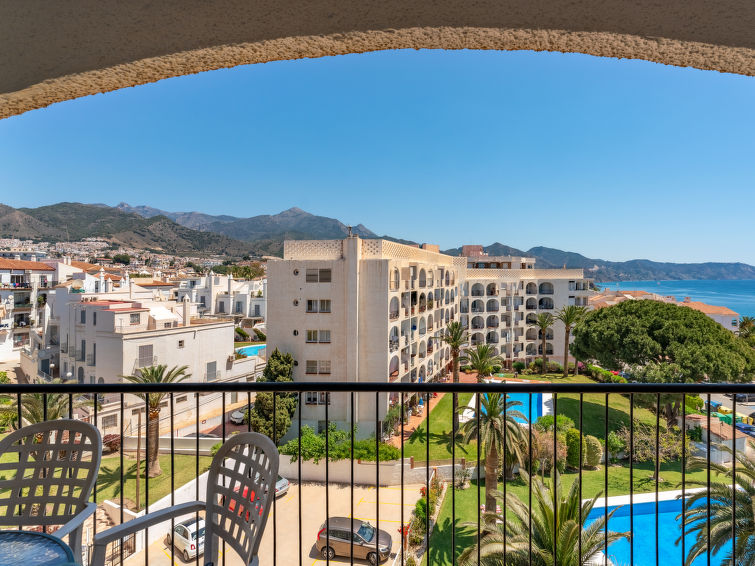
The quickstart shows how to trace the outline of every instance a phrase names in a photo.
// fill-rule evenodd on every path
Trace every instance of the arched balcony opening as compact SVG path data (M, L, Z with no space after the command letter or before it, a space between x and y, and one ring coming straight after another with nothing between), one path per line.
M469 296L469 291L470 293L469 287L469 283L467 282L465 282L462 288L462 293L465 297Z
M448 308L446 308L445 311L442 311L445 313L444 320L446 323L450 320L450 312Z
M554 303L552 299L548 297L547 297L539 299L538 308L541 309L548 310L552 310L554 307Z
M419 334L422 335L426 334L427 328L425 319L424 318L420 318L419 325Z
M398 290L400 285L400 273L398 269L394 269L391 274L390 285L390 289L393 291Z
M426 310L427 306L426 297L424 293L421 293L419 299L419 312L423 312Z
M450 272L450 283L448 283L452 285L455 284L455 278L456 274L455 271L451 271L453 272Z
M537 321L537 315L534 313L528 313L526 319L526 324L535 324Z
M487 344L497 344L499 341L499 336L497 331L489 331L486 336L486 340Z
M533 282L529 282L526 286L526 294L529 295L533 295L537 294L537 285Z
M486 322L486 326L489 328L498 328L499 326L499 319L497 315L489 315L487 318Z
M389 366L389 378L394 379L398 377L400 364L398 356L393 356L390 361Z
M487 302L486 308L487 312L498 312L499 310L499 303L497 299L489 299Z
M389 318L392 320L398 319L400 310L399 307L399 301L397 297L393 297L390 301L389 306Z
M425 366L421 366L419 369L419 382L425 382L426 380L426 370Z
M548 328L546 332L546 340L553 340L554 334L553 330L552 328ZM542 341L542 330L538 330L538 339Z
M537 307L537 303L536 299L532 298L528 298L526 302L526 309L529 310L535 310Z
M484 304L482 300L478 299L477 299L472 302L471 308L471 312L474 313L480 313L484 312Z
M536 355L537 348L536 347L534 343L528 343L526 347L526 355L528 356L532 356Z
M425 341L424 340L420 342L419 349L419 357L421 358L425 358L427 354L427 346Z
M434 327L434 321L433 316L434 315L430 314L427 319L427 325L430 330L432 330Z
M553 353L553 347L552 343L546 342L546 355L552 355ZM541 342L538 346L538 355L543 355L542 352L542 344Z
M446 290L445 293L445 302L447 305L450 301L451 296L448 290Z
M460 318L460 324L461 324L463 328L468 328L469 324L469 319L467 315L461 315Z
M554 287L552 283L548 282L544 282L540 284L539 289L539 293L542 294L553 294L554 292Z
M427 284L428 288L433 286L435 277L434 276L434 270L429 270L427 273Z
M419 273L419 287L423 288L426 287L427 281L426 273L425 269L421 269Z
M389 332L389 347L390 351L396 351L399 347L399 330L397 326L392 326Z
M449 271L446 271L445 276L445 285L450 285L451 283L451 276Z
M496 283L490 283L489 285L488 283L486 290L486 294L489 296L497 296L498 292Z
M528 328L525 335L525 339L528 340L537 340L538 336L538 329L534 328Z
M499 352L497 347L495 346L491 346L490 350L491 350L492 355L497 356L499 355Z
M469 300L465 298L463 298L462 300L461 298L459 305L460 309L460 313L468 313L469 311Z
M470 342L472 346L474 346L485 343L484 342L484 338L482 333L477 332L472 334Z
M434 363L432 359L429 359L427 365L427 373L432 379L434 367Z
M484 296L484 286L480 283L475 283L472 287L471 291L471 295L474 296Z
M480 316L476 316L472 318L471 327L473 329L481 329L485 327L483 318Z

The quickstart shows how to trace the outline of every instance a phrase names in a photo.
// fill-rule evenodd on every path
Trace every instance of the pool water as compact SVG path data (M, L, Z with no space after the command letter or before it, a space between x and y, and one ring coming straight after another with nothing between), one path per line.
M529 393L507 393L507 402L515 401L522 404L512 407L511 410L516 410L524 415L525 421L517 417L514 419L522 423L535 422L542 414L542 393L533 393L532 398L531 405L528 409ZM480 405L483 413L485 412L484 405ZM472 408L475 408L473 403Z
M260 355L260 352L266 350L266 344L260 345L252 345L243 347L238 349L237 351L248 356L256 356Z
M681 533L681 521L676 519L682 508L681 500L659 501L658 528L658 564L665 565L683 564L681 544L677 545L676 541ZM634 565L641 566L656 564L655 501L633 505L634 526ZM623 539L609 546L608 553L610 560L617 566L633 566L630 562L630 544L628 540ZM620 508L609 521L609 530L621 532L630 531L630 509L628 504ZM710 566L721 566L724 556L730 548L730 544L717 555L711 554ZM587 524L604 515L604 508L593 509L588 519ZM685 538L685 551L689 551L696 539L696 533L692 534L688 533ZM693 566L707 566L707 556L703 554L693 562ZM609 512L616 507L608 507Z

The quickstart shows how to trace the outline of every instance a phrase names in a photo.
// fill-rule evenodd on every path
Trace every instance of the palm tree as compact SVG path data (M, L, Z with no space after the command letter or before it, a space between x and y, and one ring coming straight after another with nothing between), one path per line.
M494 366L502 364L502 360L494 351L493 346L486 344L478 344L474 349L470 348L466 349L460 360L472 367L477 373L478 382L484 381L484 378L490 376L493 372Z
M160 404L167 393L161 392L145 393L136 393L137 397L143 400L148 408L147 431L149 443L149 450L147 454L147 461L148 477L155 477L162 473L159 462L159 417L161 409ZM167 365L159 365L140 368L137 375L121 375L120 377L133 383L142 384L162 384L177 383L192 376L186 372L188 366L175 366L166 373Z
M743 338L748 338L751 336L755 335L755 317L747 316L742 316L739 323L739 336Z
M542 361L541 372L542 374L546 373L548 364L547 352L546 345L547 347L546 338L547 330L551 328L555 321L554 317L549 313L539 313L535 322L530 324L530 326L539 328L541 335Z
M21 396L21 413L22 423L15 423L19 428L23 423L32 424L70 417L69 409L71 404L76 409L93 403L79 398L72 398L69 405L69 394L57 393L35 393L26 393ZM3 395L0 399L0 414L17 420L18 408L15 399L10 398L16 396ZM39 384L54 385L77 382L74 380L62 380L58 378L46 381L36 377L32 383Z
M576 324L584 317L587 312L586 307L574 305L564 305L558 312L555 319L562 322L565 328L564 352L563 373L563 377L568 377L568 364L569 342L571 331ZM575 365L575 375L576 373L576 363Z
M496 489L499 454L504 453L504 462L509 476L515 462L521 464L523 460L522 446L525 441L524 429L516 419L526 422L526 417L519 411L513 408L522 405L517 401L507 401L504 393L490 393L482 395L478 393L480 402L479 429L477 425L478 417L476 410L472 418L463 425L462 430L465 443L469 443L472 439L476 439L481 444L480 448L485 454L486 502L486 509L495 509L495 498L494 493Z
M453 372L453 383L459 383L459 361L461 348L467 341L467 334L459 321L451 321L448 324L442 336L442 341L449 345L451 352ZM453 434L454 440L459 427L458 398L458 392L453 392L453 409L454 413Z
M587 526L587 518L601 494L585 502L580 501L579 480L575 480L566 494L559 473L555 471L555 508L553 489L536 476L532 481L532 508L513 494L508 493L506 515L488 512L483 515L483 530L480 541L480 566L499 566L503 564L504 533L506 546L506 566L550 566L554 564L561 566L585 566L592 564L604 545L604 529L607 521L603 513ZM477 565L477 545L465 549L460 558L460 565L467 566ZM609 545L622 538L629 538L630 533L608 531L607 538ZM529 525L532 521L532 552L530 557L529 546L530 536ZM525 471L521 471L525 483L529 478ZM616 511L615 509L608 513L609 520ZM579 550L581 537L581 557ZM503 498L499 492L496 497Z
M711 462L710 467L712 472L718 475L718 480L710 483L710 497L707 489L688 495L684 513L687 533L696 533L696 542L689 548L684 566L690 566L697 557L708 554L708 519L706 501L710 502L710 553L716 553L723 549L727 554L722 562L724 566L755 564L755 464L742 450L736 453L736 471L735 478L736 490L732 486L732 468ZM690 461L689 470L707 469L707 461L703 458L695 458ZM732 536L733 502L735 502L736 518L736 539L732 553ZM707 481L688 481L689 484L707 488ZM731 454L733 450L727 445L717 445L718 449ZM675 542L680 545L681 537Z

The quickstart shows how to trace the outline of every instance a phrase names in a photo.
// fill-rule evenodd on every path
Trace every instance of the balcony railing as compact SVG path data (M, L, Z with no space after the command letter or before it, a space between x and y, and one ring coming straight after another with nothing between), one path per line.
M88 366L95 366L96 364L96 358L94 354L87 354L86 358L86 362Z
M734 521L719 533L720 547L707 544L712 514L711 485L729 485L738 495L733 505L716 498L716 512L738 517L740 497L750 497L731 480L748 481L740 466L750 453L745 441L753 435L747 424L737 424L739 395L755 396L755 384L703 384L515 383L366 382L186 383L151 385L125 384L7 384L0 387L22 418L24 404L42 400L46 407L66 406L71 414L79 404L99 398L83 416L119 440L120 452L103 454L99 481L91 499L119 524L133 511L148 515L168 504L200 499L200 481L180 484L204 476L211 448L236 432L251 430L251 424L232 425L231 413L249 410L260 392L271 394L273 414L290 410L289 398L299 405L284 444L276 428L271 434L281 453L279 474L290 481L289 491L297 496L274 498L260 548L265 550L264 564L308 564L320 525L339 515L368 522L391 536L388 564L406 564L410 555L429 564L457 565L461 552L476 556L486 529L502 536L496 552L523 552L523 562L537 553L578 556L575 563L655 564L655 554L676 557L663 565L683 564L695 542L703 544L699 563L719 563L729 552L737 552L744 522ZM512 472L514 479L496 483L499 493L486 502L483 473L484 447L447 439L453 412L450 403L436 404L436 396L455 393L472 397L462 415L471 428L482 426L481 395L506 394L526 417L531 414L567 415L582 434L593 434L593 441L577 442L576 455L551 432L534 432L527 422L519 423L521 462ZM586 518L580 514L585 505L558 504L578 529L573 548L560 548L561 539L537 532L551 527L538 513L554 500L550 488L557 468L568 459L576 465L562 477L575 487L577 501L591 502L592 511ZM110 563L172 561L179 547L162 543L173 526L170 520L109 549ZM154 438L146 434L146 405L135 394L166 393L158 424L164 433L157 450L164 460L162 478L135 477L133 459L140 443L144 459ZM302 450L303 411L323 421L325 431L333 423L346 435L336 451L344 461L321 454L317 465ZM613 544L599 527L589 549L582 542L589 524L606 520L613 507L621 507L610 527L629 536ZM391 405L400 417L421 402L426 423L410 436L403 419L384 420ZM618 431L628 444L612 466L600 452L601 440ZM349 431L374 440L373 462L356 458ZM496 506L510 514L519 509L510 531L493 517L487 526L480 509ZM679 430L667 426L665 404L684 406L674 421ZM411 510L419 500L436 510L417 521ZM381 441L392 443L396 452L387 459ZM102 533L100 521L90 525L92 538ZM340 560L348 563L352 551L347 543ZM713 474L712 464L723 460L722 474ZM675 442L679 445L674 456L662 453ZM722 450L714 437L718 434L731 451ZM695 529L689 520L692 515L704 522ZM85 564L90 548L74 559ZM134 497L136 482L141 482L141 494ZM702 466L702 472L689 477L695 466ZM518 477L517 468L533 472ZM690 506L690 495L700 499ZM705 405L690 401L700 397ZM693 464L690 449L698 456Z

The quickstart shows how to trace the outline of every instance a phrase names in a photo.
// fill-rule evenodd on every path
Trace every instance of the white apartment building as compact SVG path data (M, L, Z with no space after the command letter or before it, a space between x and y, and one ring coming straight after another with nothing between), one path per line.
M177 300L182 301L187 295L192 303L198 303L199 312L211 316L227 316L237 318L246 318L257 319L261 322L267 319L267 279L237 280L230 275L225 276L209 274L211 275L194 277L177 281Z
M0 258L0 361L14 361L19 359L20 351L31 343L33 337L44 328L47 321L47 297L54 269L41 262L16 259Z
M292 354L296 362L293 380L307 382L325 381L370 382L400 381L417 382L433 380L446 373L451 360L449 348L439 340L448 321L458 320L459 284L466 260L439 253L437 246L414 247L383 240L363 240L356 236L342 240L285 241L283 259L268 261L270 312L275 314L267 321L268 352L275 348ZM374 394L356 395L354 421L359 427L359 436L374 434L376 416L381 421L392 399L382 394L377 405ZM324 427L326 395L312 391L306 395L300 407L303 423L317 430ZM328 418L340 427L348 428L352 417L349 394L331 394Z
M584 279L583 269L535 269L534 258L502 257L469 258L469 263L478 267L467 267L460 305L460 320L469 333L471 346L485 343L493 346L496 353L502 357L509 368L515 360L527 363L543 355L541 330L531 326L542 311L555 315L562 306L569 305L587 306L590 293L590 279ZM562 362L564 353L564 326L557 321L546 334L546 355L555 361Z

